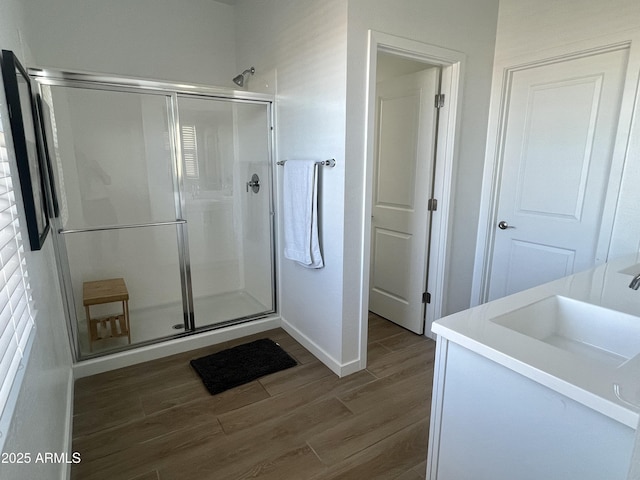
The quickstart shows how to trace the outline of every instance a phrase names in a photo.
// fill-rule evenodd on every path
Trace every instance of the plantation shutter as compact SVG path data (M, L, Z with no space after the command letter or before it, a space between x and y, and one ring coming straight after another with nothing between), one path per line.
M0 327L0 413L4 411L17 375L21 367L34 325L32 301L29 286L24 251L8 157L3 135L0 131Z
M196 129L195 125L184 125L182 128L182 154L184 159L185 171L186 178L199 179L199 169L197 151L197 146Z

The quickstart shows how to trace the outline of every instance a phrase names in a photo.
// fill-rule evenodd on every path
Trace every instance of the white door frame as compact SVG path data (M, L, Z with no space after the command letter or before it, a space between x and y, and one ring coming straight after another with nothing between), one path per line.
M626 32L573 44L504 60L494 65L489 122L478 230L471 299L471 306L482 304L488 300L494 240L495 239L500 182L503 162L502 158L510 87L513 73L520 70L592 55L621 48L625 46L629 48L629 57L611 165L606 197L604 202L602 227L598 239L596 264L606 262L611 254L610 249L619 195L628 149L635 104L638 99L637 91L640 63L639 34Z
M441 92L445 94L446 108L442 109L439 120L438 147L436 163L434 196L438 201L438 207L432 218L431 255L429 270L429 290L431 294L431 303L427 304L425 334L434 339L430 326L434 320L441 317L445 301L445 278L447 270L447 254L452 192L452 182L453 168L457 154L455 142L459 121L459 110L461 106L462 75L466 56L463 53L384 33L369 30L367 80L366 140L364 242L362 267L361 343L360 347L362 367L366 367L367 338L369 291L371 220L373 188L373 170L375 142L376 80L377 56L380 51L432 65L442 67L442 79Z

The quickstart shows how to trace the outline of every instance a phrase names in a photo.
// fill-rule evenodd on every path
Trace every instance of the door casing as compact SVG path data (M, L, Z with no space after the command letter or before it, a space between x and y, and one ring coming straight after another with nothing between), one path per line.
M431 331L431 323L442 316L446 299L445 280L447 269L447 248L450 218L453 169L456 156L455 141L457 137L457 122L460 106L462 75L466 56L459 52L405 38L370 30L369 35L367 86L366 162L364 184L365 193L364 218L364 227L362 235L363 252L360 295L360 368L366 368L367 360L367 333L369 296L370 254L373 168L375 139L376 83L377 56L379 51L442 67L441 91L445 96L446 108L441 109L439 122L438 143L434 188L434 196L438 201L438 209L432 219L431 256L429 267L429 288L431 292L431 302L426 307L425 335L435 338Z

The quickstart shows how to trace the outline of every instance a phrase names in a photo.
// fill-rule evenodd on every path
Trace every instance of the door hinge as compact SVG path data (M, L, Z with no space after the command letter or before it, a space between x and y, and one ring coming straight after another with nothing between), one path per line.
M435 97L435 108L441 108L445 106L445 94L436 94Z
M428 200L428 206L427 204L428 210L429 211L436 211L437 209L437 199L433 198Z
M428 292L424 292L422 296L422 303L430 304L431 298L431 294Z

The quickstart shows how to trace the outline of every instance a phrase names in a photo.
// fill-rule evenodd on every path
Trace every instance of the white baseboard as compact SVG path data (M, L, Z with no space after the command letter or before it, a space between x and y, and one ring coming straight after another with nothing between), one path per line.
M338 376L343 377L363 369L359 358L343 364L334 358L294 326L281 317L272 317L245 323L164 342L76 363L73 367L73 373L74 379L85 377L128 366L220 343L276 328L281 327L329 368Z
M216 344L273 329L281 326L280 317L270 317L184 337L138 348L131 350L89 360L81 361L75 364L73 368L74 378L76 379L168 356Z
M343 377L356 372L362 369L359 358L344 364L339 362L289 322L285 318L281 318L281 327L290 335L330 369L338 376Z
M65 423L64 442L66 445L66 450L71 458L72 452L73 415L74 397L74 379L73 370L70 369L68 374L66 398L67 406L65 417ZM61 474L61 480L70 480L71 476L71 464L64 462Z

